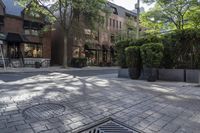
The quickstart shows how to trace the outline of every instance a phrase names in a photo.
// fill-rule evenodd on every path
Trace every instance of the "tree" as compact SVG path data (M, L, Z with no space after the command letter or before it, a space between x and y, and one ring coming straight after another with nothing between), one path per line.
M152 28L152 26L167 30L166 28L169 27L172 29L182 30L186 24L187 23L186 18L186 14L193 8L198 6L197 1L198 0L144 0L148 3L151 2L149 3L155 2L156 4L154 8L148 12L143 15L143 20L146 20L146 23L142 23L146 25L146 26L149 26L146 24L151 24L150 27L147 27L148 28ZM154 19L154 22L150 20ZM160 25L158 24L159 22L160 24ZM151 19L148 19L149 18ZM155 22L157 23L154 23Z
M200 18L199 20L200 16L200 6L199 6L192 8L190 11L186 13L186 22L187 20L186 28L200 29Z
M73 32L73 26L75 22L79 22L79 18L84 15L87 21L91 26L95 24L98 20L101 13L106 11L106 0L55 0L55 2L49 2L49 0L31 0L27 3L27 0L15 0L18 1L22 6L26 7L28 3L31 8L32 11L38 12L45 15L48 19L50 21L53 23L58 23L62 29L62 31L61 31L64 35L64 45L63 54L64 52L63 59L63 66L67 68L68 62L67 54L68 44L68 40L70 36L70 33Z

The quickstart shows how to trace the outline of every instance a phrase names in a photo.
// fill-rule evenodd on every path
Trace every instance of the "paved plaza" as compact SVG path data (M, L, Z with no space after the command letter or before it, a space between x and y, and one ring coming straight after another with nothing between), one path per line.
M46 73L22 73L0 74L0 133L54 133L75 132L96 122L106 118L111 117L129 126L143 131L147 133L200 133L200 87L194 84L181 83L175 82L155 82L137 81L117 78L116 74L99 75L104 73L103 72L97 75L85 75L80 72L76 74L70 74L62 72L50 72Z

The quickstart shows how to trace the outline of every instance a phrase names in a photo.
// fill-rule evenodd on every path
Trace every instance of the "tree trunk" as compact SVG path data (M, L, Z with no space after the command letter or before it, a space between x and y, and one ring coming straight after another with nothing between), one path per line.
M64 41L63 54L63 67L66 68L68 67L68 51L67 53L68 49L68 32L66 31L64 31Z

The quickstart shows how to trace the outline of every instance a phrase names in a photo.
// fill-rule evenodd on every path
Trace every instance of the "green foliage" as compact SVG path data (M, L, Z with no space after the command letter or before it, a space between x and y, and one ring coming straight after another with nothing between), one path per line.
M125 48L129 46L130 42L130 40L122 40L124 41L120 41L115 45L115 49L117 54L117 59L118 65L122 67L122 68L126 68L127 66L126 61Z
M137 39L131 41L130 44L132 46L142 46L143 44L152 43L158 43L162 41L161 39L162 38L157 36L151 35L146 35L145 37Z
M190 25L199 25L198 20L199 12L195 10L200 7L199 6L197 2L197 0L146 0L147 2L150 1L155 1L155 7L146 13L144 13L141 17L142 21L142 25L146 27L148 33L158 33L162 31L175 30L182 30L192 26ZM193 11L191 10L194 9Z
M187 29L179 31L180 30L178 30L171 33L167 34L163 37L163 43L165 48L163 62L162 60L162 65L167 68L169 67L180 68L200 68L200 31L197 29Z
M145 44L141 46L141 55L143 64L145 67L154 68L154 67L156 68L160 66L160 63L162 59L163 55L163 51L164 49L163 44L159 43L147 43L149 44Z
M126 55L126 62L128 67L131 68L136 68L140 67L141 58L140 57L140 47L138 46L130 46L125 49Z

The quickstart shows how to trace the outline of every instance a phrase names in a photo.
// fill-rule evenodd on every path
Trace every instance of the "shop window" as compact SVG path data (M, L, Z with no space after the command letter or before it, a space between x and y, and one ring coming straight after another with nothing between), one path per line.
M27 58L41 58L42 56L42 45L36 44L24 44L24 57Z

